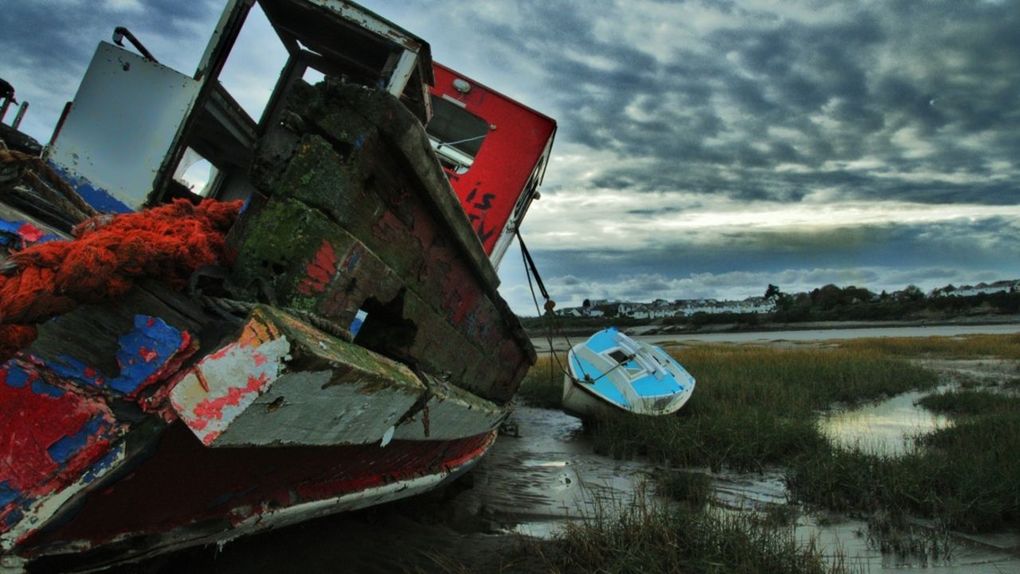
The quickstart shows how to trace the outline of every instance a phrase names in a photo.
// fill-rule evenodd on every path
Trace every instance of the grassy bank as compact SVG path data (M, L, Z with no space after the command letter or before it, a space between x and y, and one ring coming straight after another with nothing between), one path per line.
M560 366L566 364L565 354L555 358L550 354L545 354L538 357L536 364L532 366L522 381L517 394L518 399L531 406L543 408L556 409L560 408L561 404L563 385L563 373Z
M861 450L829 447L806 453L789 463L788 482L793 492L802 500L839 510L873 511L879 509L896 514L918 515L934 519L947 527L972 531L987 531L1020 525L1020 444L1020 398L998 392L1015 386L1015 379L1005 375L996 388L971 388L930 395L917 402L921 407L950 416L954 425L916 439L914 447L902 457L885 457ZM846 342L842 348L876 349L891 356L946 359L1020 359L1020 335L997 336L977 335L966 337L913 339L882 339Z
M993 357L1003 359L1020 360L1020 335L1013 335L975 335L955 337L926 337L880 338L849 340L841 343L840 347L847 350L857 350L876 351L889 355L913 358L976 359Z

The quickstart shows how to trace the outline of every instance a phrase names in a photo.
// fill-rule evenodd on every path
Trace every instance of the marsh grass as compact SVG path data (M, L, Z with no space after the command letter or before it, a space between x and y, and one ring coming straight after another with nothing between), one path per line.
M594 423L592 432L597 450L618 457L644 455L659 461L686 466L708 466L713 469L758 470L767 465L782 463L803 453L822 449L827 443L816 426L816 413L834 403L850 404L892 395L912 389L933 387L937 380L933 374L903 359L868 350L822 349L783 349L770 347L712 345L670 350L698 380L693 397L677 416L667 417L616 416Z
M693 509L703 508L710 500L713 494L712 483L712 478L708 475L702 473L677 470L668 470L655 477L656 490L659 495L684 504Z
M955 359L992 357L1015 360L1020 359L1020 334L1012 335L975 335L948 337L869 338L843 341L839 345L842 349L853 350L879 351L885 354L916 358L931 357Z
M558 560L551 571L562 572L649 573L717 573L728 572L763 573L840 573L849 571L842 556L828 562L814 544L799 544L794 538L792 529L757 513L725 514L692 510L682 506L661 506L636 503L610 512L603 511L582 522L569 524L558 541Z
M675 505L666 506L644 501L639 496L630 501L599 499L591 504L592 511L584 520L569 522L557 536L550 540L519 538L492 549L483 556L457 556L441 549L425 555L426 566L413 569L414 573L435 572L462 574L470 572L493 572L578 574L594 572L608 574L720 574L727 573L762 574L840 574L852 572L842 554L826 555L812 542L798 543L788 520L765 513L719 513Z
M856 449L827 448L807 453L791 462L788 468L788 485L799 499L836 510L883 511L929 517L954 528L972 531L987 531L1020 524L1020 447L1020 399L986 391L964 390L933 395L919 401L923 406L952 416L954 425L917 438L915 446L904 455L896 458L879 456Z
M1020 397L982 390L966 389L961 390L941 392L922 397L917 404L931 411L945 414L952 417L975 416L981 416L1004 413L1020 412Z
M787 349L746 345L700 345L667 349L698 379L694 396L676 417L613 416L590 425L596 450L618 457L645 456L663 464L749 471L776 464L787 467L787 484L798 500L838 511L878 512L929 517L948 527L980 532L1020 523L1020 397L973 388L933 395L920 401L921 406L953 417L954 425L918 438L914 447L898 458L856 448L835 447L821 435L817 423L818 413L835 405L848 406L913 390L933 388L938 382L936 374L916 364L917 358L989 358L1020 359L1020 335L863 339L820 347ZM527 403L558 407L562 380L556 368L550 372L548 355L521 388ZM664 473L661 491L675 498L698 500L696 485ZM1002 388L1016 388L1016 377L999 382Z
M951 560L955 545L947 529L937 524L932 527L915 524L903 515L886 512L876 512L868 519L866 533L868 545L883 553L897 556L900 560L909 561L912 565L927 566L931 563L936 563Z
M523 402L531 406L542 408L559 409L562 404L563 376L560 365L566 365L565 355L561 355L558 363L551 354L545 354L538 357L536 364L532 366L521 383L517 395Z

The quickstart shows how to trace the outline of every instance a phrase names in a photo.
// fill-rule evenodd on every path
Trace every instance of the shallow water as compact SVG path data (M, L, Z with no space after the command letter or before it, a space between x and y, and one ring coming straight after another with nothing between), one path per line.
M620 461L594 454L579 420L558 411L521 407L516 414L521 432L520 438L503 437L476 470L475 487L459 496L453 503L462 504L473 496L479 496L503 525L503 530L544 538L552 537L567 522L592 513L592 491L605 497L601 500L625 505L655 472L669 472L642 461ZM791 504L782 469L777 468L758 473L713 473L706 469L685 469L711 476L715 507L725 512L756 511L789 513L795 517L791 525L798 540L805 544L814 539L825 555L835 558L838 553L862 572L891 573L917 569L942 574L1020 572L1020 534L1007 532L976 536L950 533L944 535L951 557L883 554L868 539L868 523L840 515L816 514ZM910 393L855 411L858 426L846 422L846 427L876 431L894 448L902 448L905 435L933 425L916 411L928 412L912 403L924 393ZM916 418L901 425L895 422L899 412ZM914 536L930 536L925 525L919 522ZM652 498L647 491L639 495Z
M822 415L819 421L820 430L836 445L851 448L858 447L869 453L896 456L907 452L913 445L913 438L951 425L952 421L946 416L934 413L914 403L933 391L916 391L901 394L885 400L848 409L838 410ZM943 387L933 392L943 391L953 387Z
M1020 558L1017 554L1019 540L1016 535L1007 534L1000 535L1001 543L994 540L994 535L970 538L958 533L948 533L940 544L944 544L950 553L949 557L941 556L935 557L916 554L881 553L868 537L868 525L862 521L839 516L804 515L796 520L795 531L796 538L804 544L813 539L827 556L834 557L838 549L846 558L846 562L860 571L870 573L896 573L919 570L927 573L950 574L994 574L1020 572ZM919 524L913 535L924 540L928 531Z
M521 436L501 436L492 450L473 471L473 488L459 495L457 503L484 507L486 514L496 521L504 523L507 530L542 537L549 537L566 522L592 515L596 510L593 505L629 501L653 471L652 467L637 461L620 461L594 454L590 440L584 433L581 421L558 411L519 406L514 415Z
M822 329L752 332L693 333L673 334L636 335L632 338L654 345L693 343L762 343L782 341L795 342L804 342L853 339L862 338L956 336L980 334L1009 334L1020 333L1020 322L1010 324L964 325L908 326ZM531 340L539 352L549 352L549 342L547 338L536 337ZM565 352L569 347L568 340L562 337L553 337L553 349ZM585 338L579 336L570 338L570 342L577 343Z

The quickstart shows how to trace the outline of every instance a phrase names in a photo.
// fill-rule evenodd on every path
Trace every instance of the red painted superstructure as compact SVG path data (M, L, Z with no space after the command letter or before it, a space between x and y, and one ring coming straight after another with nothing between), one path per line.
M557 126L554 120L440 64L433 63L435 82L431 89L436 116L428 128L434 136L433 124L439 119L441 99L488 123L488 129L471 165L462 173L443 162L449 179L487 254L497 263L531 200L544 172Z

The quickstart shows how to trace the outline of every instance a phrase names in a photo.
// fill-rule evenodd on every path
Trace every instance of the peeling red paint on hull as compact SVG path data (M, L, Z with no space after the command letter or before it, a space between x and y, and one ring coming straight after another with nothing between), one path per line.
M119 549L115 561L128 561L168 550L233 537L333 513L351 510L424 492L468 469L488 451L495 439L494 432L457 441L394 441L384 448L377 445L344 447L256 448L218 449L205 447L179 422L166 429L155 452L127 477L92 495L68 522L52 530L35 534L23 542L24 555L30 558L72 556L79 567L89 563L86 549L104 547L103 555L109 560L110 548Z

